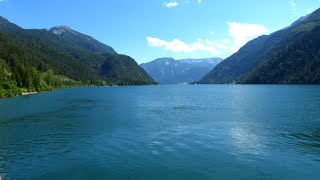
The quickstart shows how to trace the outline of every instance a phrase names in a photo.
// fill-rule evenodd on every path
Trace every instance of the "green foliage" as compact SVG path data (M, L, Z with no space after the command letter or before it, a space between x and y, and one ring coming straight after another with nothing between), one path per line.
M320 26L318 26L300 38L294 40L286 46L279 49L272 54L270 56L263 60L263 63L256 67L251 71L243 78L242 83L259 84L263 83L274 84L320 84L320 41Z
M104 54L105 58L106 56L106 60L104 63L101 67L101 74L105 79L107 81L112 84L123 85L139 85L152 84L156 84L156 82L150 77L147 74L131 57L125 55L109 54Z
M238 83L249 82L249 81L243 79L249 78L250 74L262 64L266 63L266 61L269 61L271 57L275 61L280 58L274 55L274 53L279 51L280 48L284 53L284 49L297 39L299 39L316 27L320 25L320 8L317 11L306 17L300 19L294 23L290 26L286 28L266 36L262 36L253 40L248 43L237 52L228 58L218 65L208 74L199 82L202 83ZM290 71L294 73L291 69L283 69L288 68L292 67L286 64L277 67L270 64L270 70L273 70L275 68L280 68L277 77L281 77L280 72L286 71ZM275 83L302 83L302 79L296 80L297 73L290 80L288 79L282 82L276 79L272 82ZM292 49L288 50L286 54L288 55L292 52L296 52L291 58L299 58L303 59L306 54L302 52L304 55L299 54ZM262 79L267 80L267 74L261 74ZM292 65L297 68L300 61L294 61L298 64ZM256 82L252 78L250 76L251 82ZM279 57L282 59L286 59L288 57ZM307 48L302 50L308 52ZM265 83L271 82L271 80L269 80ZM310 82L308 79L304 82ZM262 81L257 80L258 82L262 83Z
M18 95L24 92L33 92L50 91L57 88L79 86L83 84L77 82L65 77L55 75L51 69L46 72L41 72L37 71L35 67L26 67L20 64L14 68L20 69L16 73L12 73L9 66L2 60L0 60L0 74L3 76L0 76L0 97L10 97ZM21 81L20 85L16 81Z
M71 27L63 26L58 26L50 29L49 31L60 36L60 40L62 40L69 44L74 48L82 49L82 48L87 50L91 52L99 53L103 53L116 54L115 50L111 47L104 44L98 41L91 37L75 31L70 28Z
M24 91L49 91L58 88L88 85L105 85L150 84L155 82L139 67L133 59L119 55L110 47L99 42L90 37L74 31L70 29L66 32L61 34L56 34L51 30L25 30L0 17L0 85L0 97L5 97L14 96L20 94ZM113 74L101 74L101 64L109 64ZM105 54L112 53L113 55Z
M305 31L309 31L313 29L317 24L313 22L310 22L302 24L295 28L296 29L292 32L295 33Z

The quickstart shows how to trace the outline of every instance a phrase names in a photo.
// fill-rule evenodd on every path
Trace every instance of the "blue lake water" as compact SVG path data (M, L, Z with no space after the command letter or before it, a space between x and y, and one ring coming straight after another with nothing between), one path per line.
M320 86L279 86L211 85L189 86L168 85L163 86L95 88L66 89L48 93L0 100L0 174L3 179L144 179L152 180L165 179L183 180L196 179L320 179Z

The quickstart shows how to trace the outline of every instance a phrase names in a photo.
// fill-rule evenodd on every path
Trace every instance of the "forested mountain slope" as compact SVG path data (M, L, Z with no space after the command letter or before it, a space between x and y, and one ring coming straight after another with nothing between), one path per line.
M0 16L0 74L1 78L0 85L0 97L5 97L19 94L23 91L44 91L67 86L74 86L90 84L101 85L132 85L151 84L156 83L146 73L133 59L127 56L118 54L109 46L105 45L90 37L82 34L70 29L66 32L58 33L53 29L49 30L36 30L38 29L29 30L23 29ZM112 69L113 73L105 72L103 64L109 63L112 62L113 66L108 67Z
M253 82L248 79L251 73L263 64L266 64L272 57L274 62L278 60L275 58L274 53L279 52L279 49L285 49L298 39L306 35L316 27L320 25L320 9L311 14L305 17L301 18L295 22L290 26L286 28L271 34L271 35L259 37L249 42L236 53L231 56L222 62L218 65L199 82L204 84L211 83L242 83ZM295 50L285 52L287 56L291 56L292 59L296 57L290 53L296 52ZM259 83L270 83L270 81L263 82L262 79L269 79L272 77L263 77ZM271 83L283 83L285 82L275 80ZM294 81L289 81L292 83L299 83ZM294 61L295 63L299 63L299 61ZM294 73L290 76L295 76ZM301 83L308 83L306 82L298 82ZM296 72L297 71L292 71L292 73ZM302 52L306 54L308 52ZM287 71L291 71L289 68ZM295 65L298 67L298 64ZM304 49L305 51L308 49ZM278 59L280 60L284 58Z

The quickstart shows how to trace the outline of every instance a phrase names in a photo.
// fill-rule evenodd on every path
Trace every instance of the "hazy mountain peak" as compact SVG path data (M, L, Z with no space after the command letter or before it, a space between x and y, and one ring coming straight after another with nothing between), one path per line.
M175 60L175 59L168 57L162 57L164 58L159 58L153 61L159 64L163 64L168 65L172 64Z
M1 16L0 17L0 23L10 23L7 19Z
M176 59L169 57L162 57L164 58L159 58L154 61L171 61Z
M309 15L303 16L290 25L289 27L292 27L298 25L307 19L310 15L311 14L307 14Z
M165 57L163 58L159 58L155 60L148 63L141 64L141 67L145 69L146 71L153 79L162 84L172 84L197 81L203 77L207 73L214 68L217 64L221 62L222 59L218 58L198 59L192 59L176 60L172 58Z
M185 59L177 60L184 63L195 64L203 63L212 64L216 65L217 64L221 62L222 60L221 58L216 57L214 58L195 59Z
M51 32L57 35L61 35L63 33L67 32L71 33L75 35L77 35L79 34L68 26L62 25L59 26L56 26L50 29Z
M116 51L111 47L103 43L88 35L84 34L81 33L70 28L69 26L62 25L60 26L56 26L51 28L49 31L50 32L56 35L61 37L64 40L70 42L75 46L78 46L86 49L92 52L116 54Z
M0 29L2 30L6 30L15 31L23 29L21 28L15 24L11 22L5 18L1 16L0 17Z

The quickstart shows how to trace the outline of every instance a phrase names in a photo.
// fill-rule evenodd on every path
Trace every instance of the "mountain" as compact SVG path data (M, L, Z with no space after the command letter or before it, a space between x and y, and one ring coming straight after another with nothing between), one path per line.
M320 84L320 26L316 26L312 31L306 33L306 34L290 43L287 46L280 48L271 55L264 59L263 63L256 66L243 78L241 83L252 84Z
M130 85L134 84L135 85L156 84L156 83L131 57L125 55L107 54L106 56L105 54L106 60L102 66L101 65L100 71L101 75L107 77L117 84L122 85Z
M268 73L263 74L264 77L260 78L256 83L270 83L274 84L283 83L308 83L311 81L293 80L288 80L288 77L294 78L301 75L297 74L302 71L303 66L299 65L305 61L311 61L310 57L301 59L297 54L293 54L297 50L291 48L296 48L297 41L301 41L298 43L305 43L309 40L306 40L307 37L313 37L313 30L320 25L320 9L307 16L301 18L288 27L267 36L261 36L249 42L237 52L219 64L210 72L201 79L199 83L254 83L253 79L257 79L258 74L262 67L265 71L290 71L290 74L285 73L287 78L283 77L270 81L271 77L267 77ZM273 64L274 62L281 63L289 63L287 58L283 56L289 56L293 60L289 62L294 64L290 68L296 68L295 72L291 69L281 69L280 67ZM301 49L303 54L309 53L309 49ZM285 49L291 47L290 51ZM304 44L308 47L311 43L309 44ZM264 80L269 79L268 82ZM267 69L268 66L271 69Z
M115 50L111 47L104 44L98 41L92 37L88 36L71 29L70 27L66 26L57 26L52 28L48 31L58 36L60 36L60 40L61 39L72 44L73 47L77 47L86 49L92 52L98 53L102 53L117 54Z
M194 82L199 80L219 63L223 60L219 58L197 59L191 59L175 60L172 58L160 58L151 62L139 65L154 79L154 80L162 84L174 84L186 82L191 83L189 82Z
M45 91L57 88L92 84L99 85L131 85L154 84L153 80L133 59L128 56L118 54L109 46L105 45L91 37L80 33L65 26L55 27L49 30L43 29L24 29L8 21L8 20L0 16L0 97L14 96L24 91ZM112 73L106 72L105 64L111 64L108 68L112 70Z

